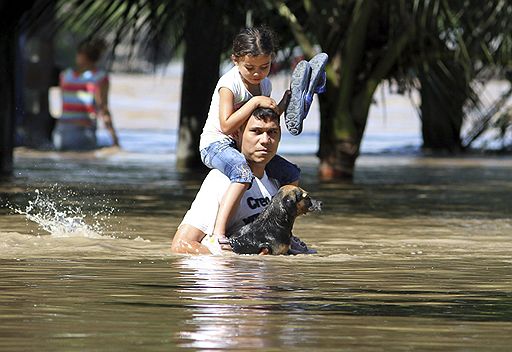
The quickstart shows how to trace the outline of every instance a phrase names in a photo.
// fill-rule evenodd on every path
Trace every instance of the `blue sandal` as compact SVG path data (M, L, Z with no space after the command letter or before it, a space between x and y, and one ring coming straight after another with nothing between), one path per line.
M285 122L287 128L292 135L297 135L301 133L303 121L307 114L306 106L307 104L306 99L309 87L310 79L312 70L310 64L306 61L302 60L297 65L293 72L291 82L291 97L285 112Z
M319 94L325 92L326 88L326 75L325 68L328 59L328 55L324 53L319 53L312 58L309 62L312 69L310 81L306 98L306 115L313 101L313 97L314 93Z
M311 66L312 70L308 92L308 96L311 95L312 97L314 93L319 94L325 92L326 84L326 79L325 68L328 59L328 55L324 53L319 53L312 58L309 62L310 66Z
M314 92L318 94L325 92L326 86L326 77L325 68L328 59L328 55L324 53L319 53L312 58L309 62L301 61L297 66L292 75L291 90L292 92L290 102L286 110L285 116L285 120L287 128L292 135L299 135L302 131L303 125L303 121L306 117L313 101Z

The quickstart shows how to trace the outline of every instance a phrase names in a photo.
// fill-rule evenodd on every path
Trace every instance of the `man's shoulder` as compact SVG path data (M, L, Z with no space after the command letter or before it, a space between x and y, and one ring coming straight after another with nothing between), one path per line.
M182 220L182 224L189 224L205 233L212 233L218 206L225 192L229 186L230 182L229 178L216 169L212 169L207 175L203 181L189 209Z
M217 180L225 182L225 181L229 182L229 180L228 176L227 176L217 169L211 169L208 173L204 181L203 182L207 180Z
M230 182L229 178L220 171L216 169L211 169L203 181L201 185L201 190L210 192L215 191L215 193L220 192L224 192L227 188L229 186Z
M272 196L276 193L279 188L279 183L276 179L272 178L269 177L265 174L263 178L260 179L254 178L252 185L249 190L253 190L256 192L267 193Z
M218 192L222 193L225 192L231 183L229 177L224 174L220 171L216 169L211 169L203 181L201 188L208 189L214 189ZM253 182L249 190L254 190L262 188L269 189L269 192L274 192L279 189L280 186L278 181L275 179L267 176L258 182L253 181Z

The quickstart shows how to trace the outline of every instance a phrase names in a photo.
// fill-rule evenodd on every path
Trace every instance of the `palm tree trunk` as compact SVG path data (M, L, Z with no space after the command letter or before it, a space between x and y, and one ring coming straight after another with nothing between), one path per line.
M352 180L355 167L355 163L359 155L360 147L364 134L373 91L364 90L360 92L353 92L352 101L347 107L341 107L339 102L328 100L339 98L339 92L325 93L324 102L320 104L321 114L322 115L320 133L320 149L318 155L320 159L319 175L322 179L327 180L337 179L340 180Z
M342 179L351 180L353 176L354 168L356 160L359 154L359 144L358 140L362 139L362 135L358 138L355 131L351 114L341 115L336 114L338 104L337 100L339 96L338 92L328 80L326 92L319 96L321 117L319 150L317 155L320 159L319 172L320 177L325 180L334 179ZM342 127L349 126L354 133L343 135L337 137L335 133L335 124L339 126L343 119Z
M13 156L15 128L17 112L20 107L16 106L16 90L21 88L20 84L16 84L19 77L16 62L20 59L18 51L18 26L22 17L35 4L32 2L0 2L0 17L3 19L0 22L0 77L1 82L0 87L0 97L2 97L2 102L0 105L0 176L7 176L12 174L13 168Z
M18 127L23 136L21 144L29 147L46 149L52 147L51 136L55 121L50 114L48 94L51 86L58 85L58 74L55 67L53 34L51 29L54 25L55 15L55 3L51 2L45 5L45 13L36 19L31 25L30 30L21 32L19 36L24 38L22 54L19 58L19 65L20 69L17 73L21 82L23 93L24 107L21 111L22 117Z
M319 155L320 161L319 174L322 179L352 179L356 160L359 154L359 147L366 122L366 116L356 116L353 107L353 99L358 92L355 91L358 70L364 50L364 44L367 31L368 23L373 6L372 2L359 0L355 5L352 20L349 26L346 44L342 52L330 53L331 60L338 63L343 58L343 64L339 68L338 87L331 78L331 87L327 86L326 98L320 101L321 107L321 117L322 123L320 137L321 141ZM362 128L357 128L358 121L362 122Z
M0 104L0 176L11 175L13 168L14 129L15 123L15 80L16 36L12 27L8 26L0 26L1 30L0 39L0 51L3 55L0 55L0 77L3 81L0 85L0 95L2 98L2 104Z
M463 106L468 97L468 84L462 68L458 68L454 65L450 65L450 77L446 77L444 73L434 68L428 72L420 72L419 77L421 85L420 93L421 99L421 113L423 144L422 148L427 151L437 153L454 153L462 151L461 134L461 129L463 118ZM440 87L450 87L442 91ZM442 79L442 84L437 83Z
M178 144L176 153L177 161L177 167L181 169L196 168L202 166L199 153L199 143L200 135L208 113L211 97L219 76L220 57L222 49L222 23L220 19L223 13L223 2L194 0L189 6L186 13L186 25L184 39L186 48L184 58L184 64Z
M320 147L319 155L320 159L320 166L319 173L322 179L352 179L356 160L359 155L360 146L366 126L369 111L373 95L378 85L386 76L410 40L414 39L415 31L414 23L410 22L396 39L390 42L387 49L368 76L364 83L360 82L357 77L364 54L364 47L369 21L373 8L372 2L359 1L354 9L353 20L350 25L344 50L342 56L340 52L330 53L331 61L335 63L343 61L338 70L332 70L341 72L338 80L328 73L327 77L331 84L328 88L325 99L320 99L321 111L321 120ZM340 86L336 87L338 81Z

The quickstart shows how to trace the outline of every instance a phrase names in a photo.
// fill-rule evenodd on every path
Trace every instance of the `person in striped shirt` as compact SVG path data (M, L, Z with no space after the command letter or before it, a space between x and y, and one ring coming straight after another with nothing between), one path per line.
M69 68L60 73L60 86L62 94L62 115L58 121L53 134L53 142L57 150L88 150L97 148L96 132L97 120L102 119L106 127L110 132L114 146L119 146L118 138L112 122L112 118L108 106L109 78L107 72L98 68L97 64L106 46L103 40L96 39L82 42L78 47L76 55L76 69Z

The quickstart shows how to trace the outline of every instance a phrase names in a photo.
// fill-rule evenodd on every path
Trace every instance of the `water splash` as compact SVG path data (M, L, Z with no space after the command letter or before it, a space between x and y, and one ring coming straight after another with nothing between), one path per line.
M15 213L25 215L26 219L38 224L39 228L47 232L56 237L81 237L92 238L115 237L105 235L105 232L112 227L107 222L112 217L115 209L99 203L101 209L93 214L91 218L92 223L86 223L87 216L80 205L76 206L68 203L73 198L79 198L79 195L70 190L62 191L55 184L49 191L44 193L37 189L35 191L35 198L29 201L27 206L23 209L13 206L10 207Z

